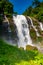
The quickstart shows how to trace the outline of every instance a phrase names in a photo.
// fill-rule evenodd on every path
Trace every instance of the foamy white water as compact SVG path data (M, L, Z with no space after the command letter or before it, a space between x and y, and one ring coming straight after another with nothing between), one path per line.
M26 45L32 45L33 46L31 38L29 32L28 24L25 16L21 15L16 15L18 16L13 16L13 18L14 22L17 27L17 32L19 33L17 33L19 38L18 47L24 47L22 48L26 49Z
M39 21L41 31L43 31L43 24L40 22Z

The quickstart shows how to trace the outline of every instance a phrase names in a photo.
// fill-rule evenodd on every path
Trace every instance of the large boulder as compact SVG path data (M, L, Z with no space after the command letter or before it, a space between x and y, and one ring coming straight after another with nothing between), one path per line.
M26 46L26 50L38 50L37 47L28 45Z

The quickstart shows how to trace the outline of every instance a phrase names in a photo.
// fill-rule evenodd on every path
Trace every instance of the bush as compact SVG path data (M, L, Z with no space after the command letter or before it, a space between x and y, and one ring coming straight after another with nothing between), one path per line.
M43 22L43 11L42 11L38 13L36 18L41 22Z

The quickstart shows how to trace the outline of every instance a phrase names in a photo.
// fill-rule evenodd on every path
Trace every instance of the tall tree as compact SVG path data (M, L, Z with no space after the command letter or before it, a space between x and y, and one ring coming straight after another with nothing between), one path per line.
M8 13L12 14L13 12L13 5L8 1L10 0L0 0L0 14L10 14Z

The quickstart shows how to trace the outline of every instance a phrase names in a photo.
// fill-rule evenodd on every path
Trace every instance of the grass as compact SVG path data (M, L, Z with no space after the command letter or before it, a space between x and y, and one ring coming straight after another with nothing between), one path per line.
M42 54L35 50L36 51L30 50L31 51L20 49L19 49L16 47L11 46L5 43L4 41L0 39L0 65L43 65L43 54Z

